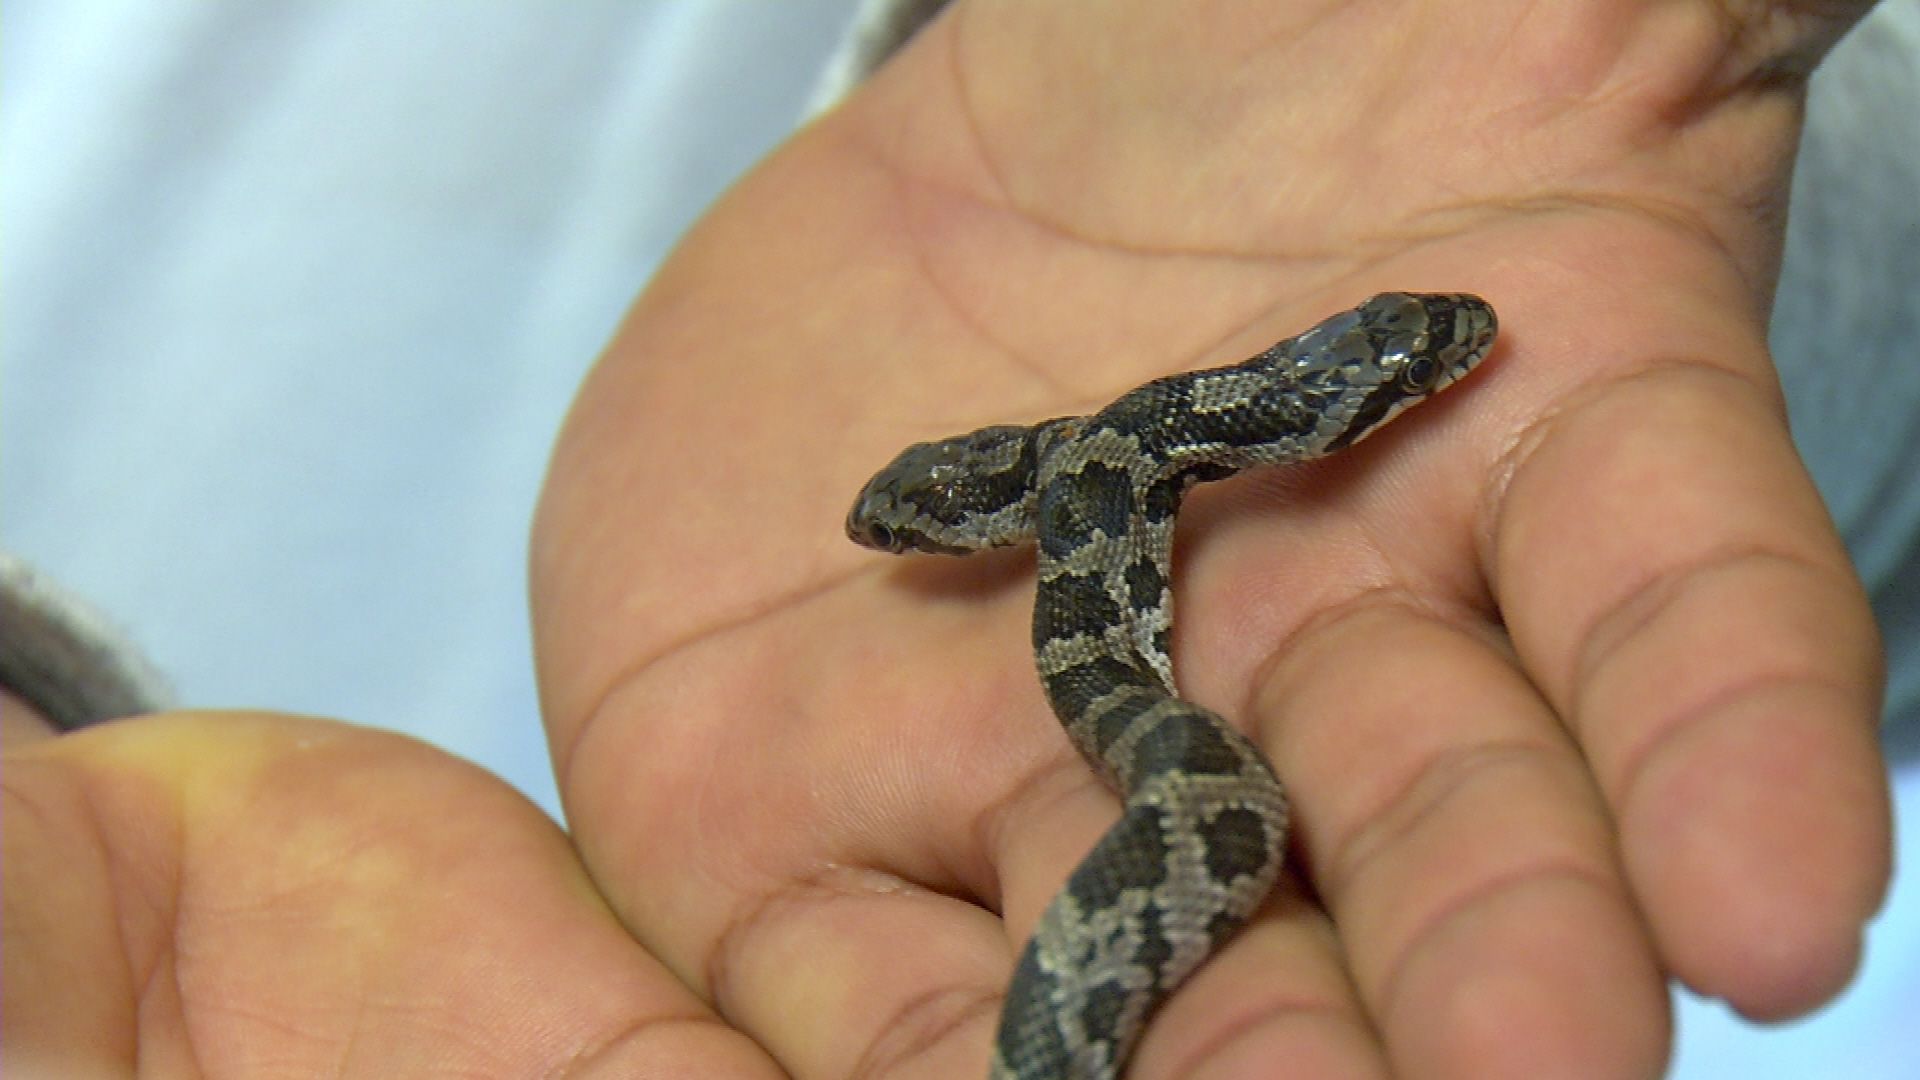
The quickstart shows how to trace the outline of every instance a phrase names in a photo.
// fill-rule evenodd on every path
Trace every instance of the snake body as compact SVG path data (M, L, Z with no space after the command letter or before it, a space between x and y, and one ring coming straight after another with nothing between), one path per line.
M1471 295L1385 293L1233 366L1169 376L1138 386L1093 414L994 427L908 448L868 483L847 518L849 537L876 550L957 554L1033 540L1039 551L1033 646L1045 695L1075 747L1124 801L1123 811L1048 906L1019 960L1004 1004L992 1059L992 1076L1004 1080L1117 1077L1153 1011L1253 913L1280 874L1289 811L1281 784L1252 742L1216 715L1177 696L1168 651L1172 606L1170 554L1175 513L1189 487L1253 466L1303 461L1345 448L1469 371L1490 349L1497 325L1491 307Z

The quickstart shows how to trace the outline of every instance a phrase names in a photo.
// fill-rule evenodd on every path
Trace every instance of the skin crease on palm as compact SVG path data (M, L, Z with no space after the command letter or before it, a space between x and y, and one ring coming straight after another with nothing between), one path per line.
M1471 290L1499 307L1503 342L1477 374L1340 459L1200 488L1180 520L1174 657L1184 692L1251 731L1290 787L1298 820L1289 878L1266 911L1155 1018L1133 1076L1652 1077L1667 1056L1669 978L1765 1019L1798 1015L1844 986L1888 876L1887 788L1876 746L1879 647L1860 588L1790 442L1763 338L1804 74L1862 6L1726 4L1119 4L1076 24L1066 6L1007 2L951 10L840 110L801 134L728 193L660 271L586 385L560 441L534 533L532 592L544 705L573 842L493 778L411 741L321 720L205 714L144 719L58 739L8 736L5 1052L21 1061L256 1076L261 1062L388 1076L421 1062L482 1075L982 1076L1000 993L1032 921L1116 810L1047 713L1028 652L1032 557L1012 551L947 562L886 560L848 545L839 526L852 490L904 444L986 424L1083 411L1156 374L1236 360L1380 289Z

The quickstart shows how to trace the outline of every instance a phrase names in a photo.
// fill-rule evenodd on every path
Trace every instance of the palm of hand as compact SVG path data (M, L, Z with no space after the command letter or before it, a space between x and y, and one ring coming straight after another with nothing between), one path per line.
M1283 1053L1311 1076L1395 1068L1482 1076L1577 1062L1604 1075L1641 1075L1663 1060L1667 974L1764 1016L1804 1009L1838 988L1885 875L1885 812L1873 762L1874 642L1862 599L1787 438L1761 337L1777 234L1769 216L1791 148L1790 92L1741 79L1759 60L1718 52L1703 16L1611 36L1573 11L1521 20L1496 50L1445 10L1411 13L1386 34L1351 9L1288 25L1285 14L1124 16L1070 31L1027 4L995 20L973 7L938 25L853 104L790 145L724 201L662 272L585 390L558 455L536 538L534 590L546 702L568 808L594 876L643 945L794 1075L843 1075L911 1060L933 1073L977 1074L1011 958L1047 899L1113 814L1113 802L1069 751L1040 698L1027 649L1031 564L1018 555L893 564L847 546L838 527L853 489L903 443L983 425L1089 410L1156 373L1235 360L1379 288L1474 290L1500 308L1506 341L1482 374L1340 460L1201 489L1182 518L1175 655L1184 692L1249 728L1288 783L1299 811L1298 866L1314 895L1288 894L1174 1000L1142 1044L1139 1075L1181 1074L1199 1060Z

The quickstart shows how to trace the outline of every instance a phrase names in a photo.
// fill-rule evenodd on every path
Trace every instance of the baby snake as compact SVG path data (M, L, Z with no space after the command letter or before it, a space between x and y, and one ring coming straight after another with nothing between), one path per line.
M957 554L1033 540L1039 550L1033 645L1046 696L1075 747L1124 801L1122 817L1098 842L1047 909L1021 955L1003 1005L991 1076L1005 1080L1117 1077L1153 1011L1253 913L1279 877L1288 813L1282 785L1254 745L1217 715L1177 697L1167 647L1171 622L1170 557L1174 515L1189 486L1258 465L1298 462L1340 450L1468 372L1491 348L1497 321L1488 303L1471 295L1383 293L1237 365L1158 378L1128 392L1094 414L983 429L905 450L864 487L846 521L850 538L871 549Z

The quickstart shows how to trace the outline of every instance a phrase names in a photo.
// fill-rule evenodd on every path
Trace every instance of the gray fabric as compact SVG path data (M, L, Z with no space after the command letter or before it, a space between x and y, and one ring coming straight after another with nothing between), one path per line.
M68 731L91 723L167 708L173 701L172 688L138 648L104 617L79 598L53 584L13 556L0 551L0 683L33 706L57 728Z
M1910 760L1920 749L1920 424L1920 244L1920 19L1920 2L1885 3L1848 37L1814 77L1806 134L1794 181L1786 253L1771 330L1797 443L1838 524L1873 599L1889 652L1888 742L1891 752Z
M945 7L947 0L863 0L841 44L825 67L810 96L804 115L811 116L831 107L861 82Z

